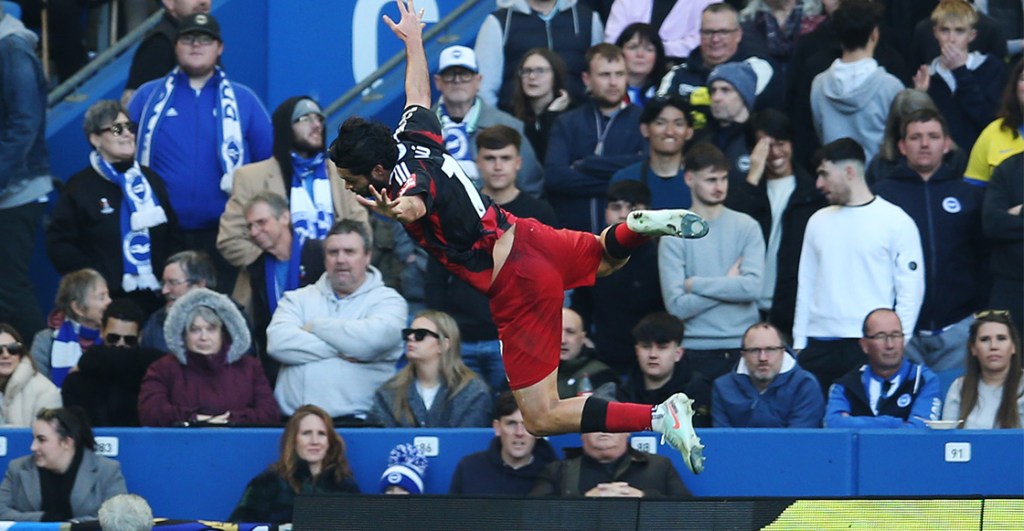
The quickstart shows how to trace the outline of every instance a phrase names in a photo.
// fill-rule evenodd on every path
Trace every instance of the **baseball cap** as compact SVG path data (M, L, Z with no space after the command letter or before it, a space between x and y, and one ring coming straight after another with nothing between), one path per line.
M179 25L177 35L180 36L189 33L204 33L222 42L219 24L215 18L211 15L206 13L193 13L182 19Z
M470 48L465 46L457 45L446 48L441 52L438 72L442 72L451 67L462 67L475 73L479 73L475 52Z

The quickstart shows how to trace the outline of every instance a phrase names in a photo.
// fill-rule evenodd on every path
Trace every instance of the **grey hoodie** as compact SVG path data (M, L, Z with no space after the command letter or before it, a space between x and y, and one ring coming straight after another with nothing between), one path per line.
M870 161L878 153L883 137L886 119L893 99L904 87L897 77L890 74L873 59L867 59L845 64L838 58L829 69L814 78L811 91L811 105L814 124L822 145L844 137L851 137L864 147L866 160Z
M170 352L181 364L186 364L186 351L184 335L190 323L190 315L195 308L202 306L212 309L223 322L224 327L231 341L227 354L227 363L232 364L243 356L251 344L251 334L242 315L232 301L227 296L205 288L194 288L177 300L170 310L164 326L164 336Z

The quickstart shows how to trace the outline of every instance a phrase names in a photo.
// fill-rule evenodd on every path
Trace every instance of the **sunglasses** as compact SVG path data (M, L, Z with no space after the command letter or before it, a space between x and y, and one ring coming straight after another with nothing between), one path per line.
M105 342L109 345L114 345L123 340L125 345L129 346L133 346L137 345L138 341L138 335L122 335L114 333L108 333L105 337Z
M976 319L983 319L993 317L1000 317L1007 318L1010 316L1010 312L1007 310L985 310L974 313L973 316Z
M405 339L411 334L416 342L423 341L428 335L438 339L442 338L439 334L431 330L419 328L414 329L412 328L406 328L402 330L402 338Z
M21 356L24 351L24 347L21 343L17 342L14 342L6 344L0 345L0 352L5 352L13 356Z
M116 122L107 127L101 128L99 132L111 132L115 137L120 136L126 132L136 133L137 129L137 124L128 120L127 122Z

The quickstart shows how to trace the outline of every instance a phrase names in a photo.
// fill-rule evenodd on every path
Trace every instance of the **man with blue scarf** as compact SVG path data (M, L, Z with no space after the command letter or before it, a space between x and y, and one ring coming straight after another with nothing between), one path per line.
M237 272L215 252L218 220L230 192L235 170L244 164L271 156L272 132L269 114L251 89L239 83L230 81L218 64L224 47L218 22L208 13L196 13L182 19L174 48L178 65L164 78L146 83L139 88L129 104L129 119L139 124L137 160L164 178L172 206L178 217L187 248L206 251L217 264L219 282L229 290Z

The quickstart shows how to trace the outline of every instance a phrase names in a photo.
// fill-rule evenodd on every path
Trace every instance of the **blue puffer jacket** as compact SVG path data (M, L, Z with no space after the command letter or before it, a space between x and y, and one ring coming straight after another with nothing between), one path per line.
M825 404L818 381L811 373L799 367L793 357L787 353L780 372L762 394L754 386L742 360L734 371L717 378L714 383L712 401L712 419L714 427L802 428L819 428L825 413Z

